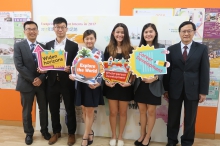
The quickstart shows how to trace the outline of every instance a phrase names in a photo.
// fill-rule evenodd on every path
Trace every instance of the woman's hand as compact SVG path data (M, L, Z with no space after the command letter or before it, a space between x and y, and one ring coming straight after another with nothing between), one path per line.
M129 83L119 83L122 87L127 87L132 85Z
M115 86L116 83L105 81L105 84L110 87L111 87L111 88Z
M69 74L69 79L72 79L70 80L75 81L75 76L74 78L73 74Z
M146 83L151 83L157 80L158 78L158 76L153 77L155 78L143 78L142 81Z
M95 89L101 85L97 82L98 83L92 84L87 85L92 89Z

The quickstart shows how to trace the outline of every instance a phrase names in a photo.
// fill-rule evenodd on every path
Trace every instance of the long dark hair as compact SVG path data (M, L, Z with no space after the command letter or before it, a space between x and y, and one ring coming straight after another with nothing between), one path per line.
M113 32L117 29L115 28L122 27L124 30L124 37L121 45L122 53L123 57L127 59L129 58L129 53L130 53L132 48L131 45L129 35L128 29L126 25L122 23L117 23L114 27L111 33L110 41L107 47L108 49L108 53L109 51L110 56L116 57L117 53L116 51L117 49L117 42L113 34L115 33Z
M141 38L140 42L139 47L141 47L141 45L147 45L147 43L145 39L144 38L144 31L149 27L150 27L154 30L156 34L154 40L153 38L152 46L153 44L154 48L157 48L159 46L158 41L158 32L156 28L155 24L151 23L148 23L145 25L144 26L141 33Z

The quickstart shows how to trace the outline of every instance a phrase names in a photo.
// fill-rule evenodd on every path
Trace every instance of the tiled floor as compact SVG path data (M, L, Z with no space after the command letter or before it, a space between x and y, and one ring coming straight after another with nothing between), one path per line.
M10 126L1 126L0 124L0 146L24 146L26 145L24 141L25 135L23 132L23 128L22 127ZM220 140L216 140L200 139L195 139L195 142L193 146L220 146ZM48 141L44 140L39 131L36 131L34 135L34 141L32 145L33 146L48 146ZM97 137L95 137L92 146L108 146L109 138ZM58 139L57 143L54 144L54 146L66 146L67 140L67 136L66 134L62 134L61 138ZM81 137L82 136L78 135L77 136L76 144L73 146L80 146L81 144ZM125 140L125 146L134 146L133 142L135 141L131 140ZM163 146L167 145L164 143L160 143L152 142L151 141L150 146Z

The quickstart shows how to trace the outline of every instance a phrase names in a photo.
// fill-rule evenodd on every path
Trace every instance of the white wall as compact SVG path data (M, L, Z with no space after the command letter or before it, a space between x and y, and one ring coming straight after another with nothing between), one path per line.
M34 20L39 16L48 16L53 15L53 16L57 15L57 17L68 16L94 16L119 16L120 14L120 0L32 0L33 12L33 16Z

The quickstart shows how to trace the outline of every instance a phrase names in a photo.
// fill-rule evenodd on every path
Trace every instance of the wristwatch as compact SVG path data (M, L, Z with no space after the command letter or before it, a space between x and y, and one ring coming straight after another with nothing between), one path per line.
M155 76L156 80L158 80L158 76Z

